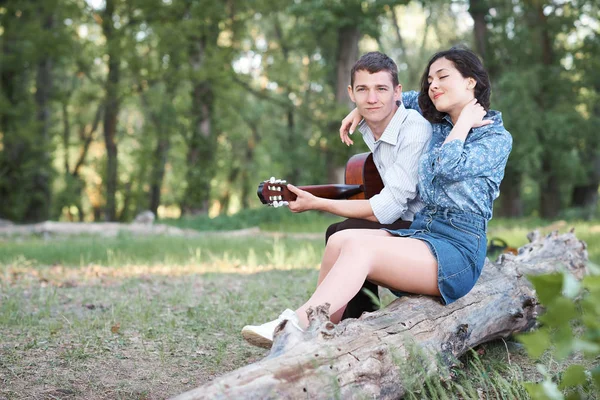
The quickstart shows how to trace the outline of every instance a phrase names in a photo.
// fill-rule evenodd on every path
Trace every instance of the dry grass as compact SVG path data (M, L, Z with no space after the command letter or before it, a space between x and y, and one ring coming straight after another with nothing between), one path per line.
M264 350L251 347L241 340L239 332L243 325L271 318L283 308L299 303L316 282L316 268L300 269L292 265L276 268L261 263L252 267L238 263L224 262L178 265L125 265L117 267L91 265L80 268L57 265L47 266L22 263L3 265L0 289L0 398L19 399L83 398L88 399L162 399L193 388L219 375L265 356ZM279 290L265 291L266 284Z
M99 242L91 238L48 241L0 242L0 399L161 399L189 390L222 374L265 356L265 351L247 345L238 334L242 326L271 319L284 309L295 307L306 299L313 290L317 275L317 267L323 246L322 240L242 239L220 243L167 238L142 239L122 238ZM507 398L526 398L521 381L539 379L539 374L522 350L512 345L509 352L503 342L486 344L479 349L479 361L467 356L456 384L443 386L436 381L414 395L419 398L449 391L450 398L462 397L461 389L493 399L496 392ZM517 230L505 228L493 233L509 239ZM558 373L563 366L548 358L544 362ZM594 234L594 226L585 226L583 232L586 236ZM595 246L590 252L596 259L598 254ZM384 303L394 299L386 296Z

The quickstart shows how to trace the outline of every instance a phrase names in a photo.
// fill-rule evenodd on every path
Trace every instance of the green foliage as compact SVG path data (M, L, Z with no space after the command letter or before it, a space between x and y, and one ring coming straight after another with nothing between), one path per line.
M42 266L43 271L51 274L53 265L65 266L67 270L99 265L108 267L132 265L161 265L176 269L185 266L199 269L202 273L231 266L233 272L243 272L242 265L252 269L267 266L274 268L302 268L313 267L319 264L324 243L321 237L302 240L291 238L275 238L256 235L252 237L227 238L206 236L193 238L185 237L151 237L139 238L124 234L116 238L80 237L76 239L49 241L35 239L20 243L10 242L6 243L0 242L0 286L9 280L12 267L17 270L28 269L33 265Z
M588 275L580 282L567 272L529 277L535 288L538 297L546 312L539 318L541 329L522 335L518 338L522 341L531 357L538 359L548 350L555 359L562 360L574 354L583 354L588 362L584 364L576 363L572 364L559 376L553 376L544 365L538 364L538 369L545 379L540 383L527 383L527 389L533 399L582 399L592 393L600 393L600 367L597 363L600 352L600 275Z
M507 353L505 343L500 341L496 343L488 343L481 347L482 351L481 356L476 350L472 350L460 358L462 366L450 369L444 364L439 365L438 374L432 374L426 376L426 366L430 361L419 353L419 349L414 346L409 346L410 357L406 360L399 358L396 362L399 366L402 379L406 389L405 398L412 400L423 399L430 399L447 400L459 398L466 399L503 399L507 400L528 398L527 392L523 383L523 373L519 366L505 362Z
M118 60L118 87L113 89L120 107L115 142L118 147L117 215L127 221L142 209L166 207L225 214L252 207L254 183L274 175L298 184L328 183L351 154L366 150L360 138L352 149L340 145L336 129L348 106L338 92L347 83L338 81L344 51L358 47L358 54L376 49L386 52L396 60L404 89L416 89L424 65L433 52L463 42L474 48L467 12L475 10L485 16L485 63L493 77L493 107L502 111L507 128L513 134L514 148L506 173L527 215L540 215L540 200L547 196L558 199L561 216L570 205L581 207L580 216L590 219L596 214L598 181L600 95L598 5L593 0L529 2L370 0L258 0L253 2L132 0L114 0L114 17L104 16L106 3L71 0L26 1L7 0L0 7L0 81L0 216L19 222L51 218L74 218L64 211L76 207L87 221L101 215L107 199L106 149L102 130L109 54ZM106 39L102 24L113 29L111 41ZM356 34L351 46L343 47L344 39ZM588 196L574 196L576 188ZM43 71L50 72L51 79L44 79Z

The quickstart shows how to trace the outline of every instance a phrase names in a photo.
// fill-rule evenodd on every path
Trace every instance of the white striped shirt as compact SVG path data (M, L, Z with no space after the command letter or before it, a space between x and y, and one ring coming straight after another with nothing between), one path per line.
M401 104L378 141L376 141L371 130L363 119L358 128L362 135L365 142L373 154L374 161L384 184L382 192L370 198L370 204L376 217L380 223L386 224L392 223L399 219L407 221L412 221L416 212L420 210L424 205L419 196L417 188L419 160L422 153L426 150L432 134L431 124L415 110L408 110Z

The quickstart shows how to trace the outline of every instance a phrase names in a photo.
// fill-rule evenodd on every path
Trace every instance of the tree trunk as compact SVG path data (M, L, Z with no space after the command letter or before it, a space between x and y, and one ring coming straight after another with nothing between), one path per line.
M571 201L571 206L582 208L588 210L590 219L594 216L598 205L599 196L598 192L600 184L600 151L599 153L600 142L597 138L593 139L589 138L586 148L580 150L581 157L583 162L587 167L585 177L585 181L578 183L573 189ZM595 115L600 115L600 106L595 108ZM595 90L600 93L600 86Z
M469 12L474 22L474 40L477 53L485 60L487 55L486 53L487 41L487 29L485 20L485 16L488 12L488 8L484 0L470 0Z
M542 182L540 186L540 213L543 218L551 219L556 217L561 209L560 188L560 182L557 169L557 164L554 160L554 156L549 150L554 144L547 140L544 140L545 136L543 132L539 132L538 137L542 139L542 145L546 150L542 155ZM549 108L547 103L553 98L552 86L554 85L554 81L550 78L556 76L551 73L551 69L554 64L556 58L552 44L552 40L549 32L548 21L543 9L544 5L540 3L535 4L536 27L538 27L540 33L539 37L541 52L542 63L545 67L547 72L542 80L541 91L538 97L540 102L541 109L545 109Z
M573 190L571 206L574 207L588 208L589 207L596 207L598 202L598 195L599 183L598 182L587 185L583 185L575 186Z
M195 84L193 92L192 108L197 115L192 131L192 136L189 142L187 156L188 169L186 175L187 187L182 206L183 214L193 214L208 213L210 194L210 180L212 179L214 154L216 150L216 142L212 136L212 108L213 98L212 85L206 81Z
M163 122L164 117L160 114L155 113L150 106L145 93L141 93L141 98L143 106L147 110L147 114L152 122L157 133L157 140L153 155L153 161L151 166L150 179L150 194L149 209L153 212L155 216L158 216L158 209L161 199L161 191L165 173L169 150L171 145L170 134L171 124ZM167 99L172 99L175 95L175 87L168 83L166 93ZM164 104L163 108L172 107L168 104Z
M298 151L301 147L298 143L295 124L294 114L294 110L288 110L287 113L288 142L288 153L290 157L289 162L291 170L289 176L289 181L295 184L300 181L300 177L303 165L302 164L302 156Z
M405 373L399 365L415 359L429 374L436 373L446 365L451 365L470 348L482 343L534 328L540 307L526 275L554 272L565 267L579 279L584 275L587 261L586 245L571 232L561 235L555 233L543 238L536 232L529 235L531 243L521 248L518 255L503 255L499 264L487 262L479 281L468 295L445 307L433 298L424 296L409 296L398 299L383 310L365 314L359 319L346 320L337 325L329 322L326 307L318 307L316 313L309 311L310 328L302 332L283 322L276 330L274 346L265 359L227 374L203 386L177 396L175 400L243 398L280 399L313 398L369 398L396 399L402 397L406 390L403 380Z
M521 186L522 174L513 168L511 168L509 163L505 171L505 175L500 187L500 192L501 194L499 208L497 208L497 215L503 217L521 217L523 214L523 205L521 197Z
M113 26L113 16L115 9L115 5L114 0L106 0L106 6L102 21L102 28L106 40L108 60L108 75L105 86L106 96L105 100L104 121L104 137L107 156L106 181L106 192L105 221L116 221L116 193L118 185L118 152L116 140L117 123L119 110L118 87L120 79L120 57L119 40Z
M358 43L360 39L360 32L357 26L353 25L338 28L338 42L336 62L335 82L333 82L335 91L335 99L337 104L351 110L354 106L349 98L347 88L350 83L351 75L350 76L351 68L358 59ZM339 164L339 156L335 157L336 152L331 149L327 146L324 150L326 161L327 177L329 182L334 183L339 182L340 170L344 164ZM329 123L329 129L334 136L339 127L340 122L337 118ZM340 143L334 140L335 145Z
M261 140L259 129L258 121L242 116L250 131L250 136L245 147L243 167L240 175L241 195L241 206L244 210L250 208L250 200L251 192L256 188L255 183L250 175L250 171L248 167L252 165L255 155L255 149L260 144ZM256 200L255 194L251 200Z
M296 108L291 101L286 111L287 123L287 135L286 148L282 149L287 158L289 167L291 170L287 176L289 181L295 184L299 182L301 167L300 159L303 157L299 154L299 147L297 143L297 139L295 123L295 110ZM297 62L294 59L290 60L290 47L283 30L279 15L275 15L274 24L275 33L280 45L282 53L287 64L292 65ZM290 98L290 94L293 93L292 89L288 88L287 93L287 97Z
M360 39L360 32L357 26L347 26L339 29L338 34L338 48L336 68L335 97L337 103L352 109L353 105L348 95L347 88L350 83L350 77L351 68L358 59L358 43Z
M24 211L23 220L32 222L46 220L50 214L52 166L50 151L51 101L53 86L52 76L53 72L53 63L52 54L45 48L40 48L35 63L37 63L35 91L35 135L28 145L28 155L22 159L26 163L28 159L35 159L36 163L27 177L29 184L27 190L28 199ZM54 8L38 4L36 16L42 26L42 32L49 34L54 30Z
M34 144L37 148L33 151L37 154L37 163L38 167L31 177L32 181L32 185L30 195L31 200L25 213L24 219L28 221L40 221L49 219L51 199L51 173L52 167L50 151L50 100L52 88L52 61L49 55L41 60L38 65L35 100L37 109L37 119L39 131L38 142ZM52 17L48 17L49 21L45 25L49 32L52 28Z
M169 135L165 132L159 132L159 138L155 149L154 156L155 161L152 167L151 176L150 203L149 209L156 215L158 215L157 211L160 204L162 183L163 183L170 144Z
M40 221L48 219L50 214L52 192L51 189L51 175L52 165L50 151L50 132L51 118L50 101L52 96L53 86L53 62L52 55L46 50L38 65L35 99L37 108L37 120L40 131L39 140L39 156L38 163L39 167L33 177L34 186L31 195L32 200L26 213L26 219L30 221ZM43 27L43 31L49 34L54 30L55 20L53 13L55 11L51 8L39 7L39 14L42 20Z
M212 120L214 97L212 82L206 78L199 79L193 79L191 115L195 116L191 134L188 143L187 159L188 167L186 175L187 187L181 207L184 214L193 214L207 213L209 208L210 192L210 184L214 171L214 157L216 150L216 140L213 130ZM194 76L198 75L201 70L206 68L207 46L216 41L216 37L205 36L195 38L195 42L191 44L190 59ZM207 29L214 33L212 29Z
M542 181L540 185L540 214L542 218L552 219L557 216L561 208L561 193L559 185L559 181L556 175L551 154L545 152L542 156Z

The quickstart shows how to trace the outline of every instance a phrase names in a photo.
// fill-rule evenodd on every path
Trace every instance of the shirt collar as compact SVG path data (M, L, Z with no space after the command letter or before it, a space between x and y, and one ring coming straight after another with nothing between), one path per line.
M402 125L408 115L408 114L403 104L400 104L393 117L388 124L380 138L379 141L383 141L392 145L396 145L401 132ZM371 130L363 119L357 128L361 133L367 144L374 143L374 137ZM370 140L366 140L368 136Z
M449 115L447 114L445 114L443 118L443 120L445 120L447 122L452 126L454 126L454 125Z

